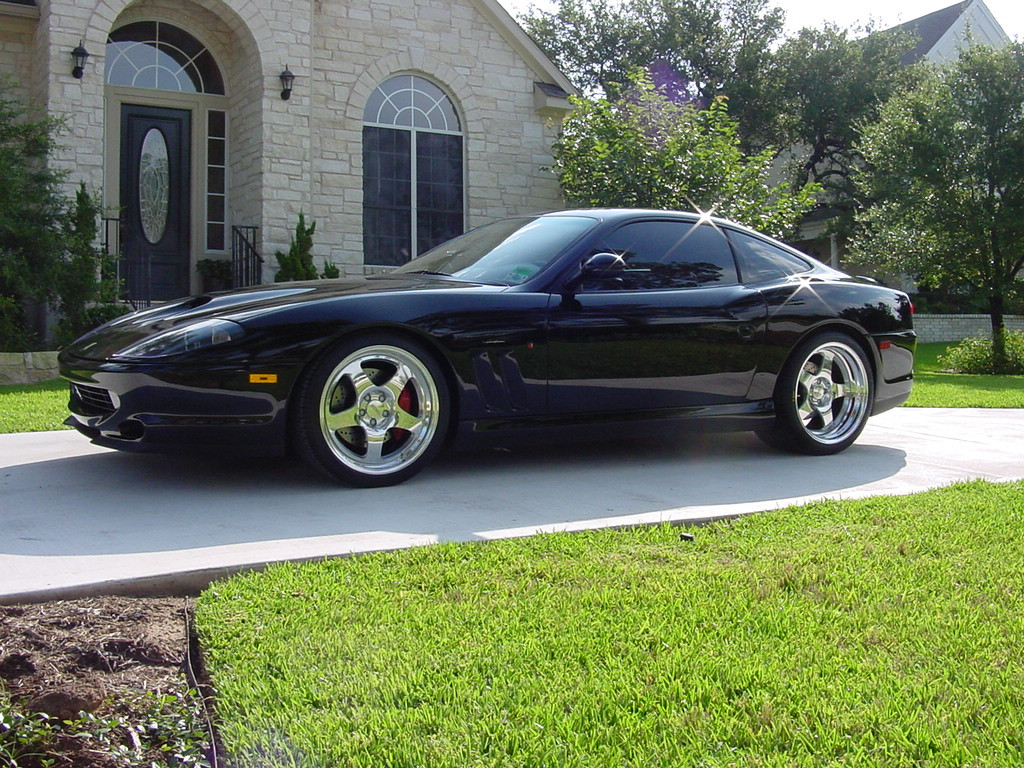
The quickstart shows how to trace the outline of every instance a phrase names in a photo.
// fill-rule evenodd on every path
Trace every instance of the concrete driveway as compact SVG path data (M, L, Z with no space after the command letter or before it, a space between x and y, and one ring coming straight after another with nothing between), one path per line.
M455 540L484 540L547 531L671 521L700 521L773 509L813 499L909 493L967 478L1024 479L1024 410L901 409L873 418L857 445L837 457L812 458L778 453L748 434L681 437L674 441L453 454L444 458L409 483L393 488L358 490L334 485L294 461L168 457L125 454L94 447L73 431L0 436L0 604L108 592L132 593L189 593L228 573L280 560L316 558Z

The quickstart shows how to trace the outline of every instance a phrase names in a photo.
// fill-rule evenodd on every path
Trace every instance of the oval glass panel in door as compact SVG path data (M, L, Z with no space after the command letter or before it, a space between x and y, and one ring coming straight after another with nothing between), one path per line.
M168 147L162 132L156 128L150 128L143 139L139 164L139 212L144 236L150 244L157 244L163 237L167 224L169 204L170 176Z

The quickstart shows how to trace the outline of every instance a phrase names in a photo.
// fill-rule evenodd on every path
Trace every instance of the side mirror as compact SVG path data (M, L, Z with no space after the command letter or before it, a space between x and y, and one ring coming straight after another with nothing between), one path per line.
M563 288L563 293L575 293L587 278L594 278L599 279L617 276L626 271L627 267L626 263L622 257L610 252L601 252L588 257L582 264L578 273L567 281Z
M626 270L626 263L620 255L609 252L601 252L589 257L583 264L581 270L582 277L591 276L605 276L611 274L615 274Z

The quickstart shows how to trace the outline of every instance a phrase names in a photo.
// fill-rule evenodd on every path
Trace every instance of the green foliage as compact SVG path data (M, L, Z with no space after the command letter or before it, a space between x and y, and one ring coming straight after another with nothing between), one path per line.
M279 251L275 253L279 266L275 278L276 282L317 279L318 275L313 260L312 249L316 223L312 222L307 226L305 222L304 214L300 212L294 236L291 241L290 250L286 253Z
M55 330L54 340L58 346L64 346L96 326L127 313L130 307L117 302L119 286L116 276L115 258L97 245L100 208L98 200L88 192L83 182L79 188L65 228L65 251L56 275L56 306L61 315Z
M4 698L0 696L0 768L18 768L31 759L42 765L46 765L45 758L47 746L53 738L54 727L53 721L44 714L39 713L28 715L16 709Z
M822 185L820 201L846 212L843 222L848 229L852 210L856 206L857 194L852 178L862 161L856 147L862 123L876 118L881 105L896 92L914 82L919 69L903 65L901 58L916 42L908 35L862 30L866 34L855 40L850 31L827 25L820 29L803 29L780 46L776 56L779 89L778 98L783 105L786 143L805 149L790 168L796 186L812 182Z
M320 277L323 279L337 279L340 275L340 269L331 261L327 259L324 264Z
M16 297L0 295L0 352L12 352L29 350L35 345L35 340L25 325L24 309L23 302Z
M1024 559L1014 556L1024 545L1024 484L975 482L906 497L822 502L693 529L694 541L680 541L679 529L670 526L548 535L512 540L440 545L315 563L277 565L214 585L198 601L196 622L217 697L221 736L233 766L517 766L687 768L718 766L1013 766L1022 765L1020 642L1024 627Z
M865 129L861 150L869 164L860 180L868 196L880 201L857 218L863 229L853 244L854 256L864 262L878 264L893 271L917 275L930 287L974 284L986 293L994 338L1000 340L1006 301L1024 264L1024 137L1024 45L1013 44L997 50L978 45L962 51L958 60L946 69L933 71L913 88L885 103L878 120ZM997 370L1006 362L998 342L994 351Z
M0 700L0 768L17 768L29 765L50 766L59 763L48 747L58 738L70 738L86 744L88 751L104 758L102 764L130 768L141 765L194 766L198 768L209 765L204 755L204 744L208 739L197 692L190 690L183 695L164 694L148 690L132 702L131 710L138 715L130 717L120 714L105 716L83 713L77 719L60 721L41 713L25 714L6 700Z
M38 122L27 119L23 105L6 95L7 84L0 81L0 351L22 351L39 345L40 339L33 338L24 310L31 303L51 303L62 316L55 333L57 343L66 343L92 327L96 318L114 316L118 289L113 260L97 246L99 207L95 198L81 184L73 201L62 191L65 174L52 169L48 162L62 123L50 118Z
M613 95L618 85L627 82L627 74L633 67L646 66L654 60L648 46L649 28L633 11L632 7L608 0L558 0L554 10L548 12L533 5L519 20L524 28L577 87L587 93L598 89Z
M951 373L943 360L951 345L944 343L924 343L917 346L914 364L914 387L906 406L912 407L967 408L1024 408L1024 376Z
M792 233L799 219L812 205L813 184L793 193L782 185L768 186L773 153L766 151L748 156L741 148L736 122L730 119L725 99L717 99L706 109L672 100L645 75L634 75L632 89L621 99L575 99L576 110L565 120L560 137L554 145L555 169L568 204L580 207L643 207L660 209L708 211L780 238Z
M219 259L208 258L197 260L196 269L199 274L205 278L224 281L229 283L232 279L232 264L230 260L224 259Z
M945 355L940 358L940 362L952 371L969 374L995 374L1024 375L1024 332L1007 329L1004 332L1004 339L1006 362L997 372L994 356L993 341L990 336L978 336L965 339L949 349Z
M61 188L64 175L48 167L47 160L55 146L55 137L62 123L52 118L35 121L29 120L21 103L8 96L9 84L0 78L0 329L5 333L0 339L0 351L16 351L35 341L26 325L25 306L33 302L47 302L56 298L59 274L66 247L68 202Z
M784 19L782 11L765 0L583 0L557 0L550 12L533 5L519 20L521 24L585 95L599 93L610 98L621 96L633 70L659 66L671 71L689 95L706 103L723 94L729 97L732 114L738 118L744 145L762 148L777 141L778 101L771 53L781 33Z

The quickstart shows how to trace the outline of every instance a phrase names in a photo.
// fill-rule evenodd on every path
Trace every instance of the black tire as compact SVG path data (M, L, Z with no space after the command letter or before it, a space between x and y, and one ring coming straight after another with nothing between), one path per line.
M837 332L825 332L812 337L800 344L786 364L776 384L774 399L776 418L773 428L758 432L759 437L771 446L809 455L831 455L841 452L854 443L861 433L872 410L874 389L872 367L862 347L849 335Z
M300 457L313 467L335 479L356 487L376 487L400 484L414 475L440 451L451 418L450 397L442 369L427 349L416 342L394 334L383 333L346 338L315 362L299 384L293 403L292 440Z

